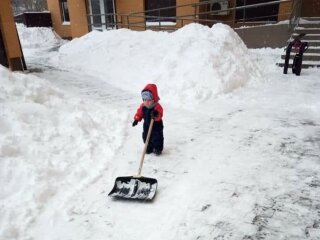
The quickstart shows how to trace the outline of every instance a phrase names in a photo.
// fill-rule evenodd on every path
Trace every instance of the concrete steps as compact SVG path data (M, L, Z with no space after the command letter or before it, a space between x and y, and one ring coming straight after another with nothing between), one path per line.
M303 55L303 61L320 61L320 54L316 53L309 53L305 52ZM296 54L292 53L290 55L290 59L293 59L295 55ZM284 54L283 56L282 54L281 59L283 59L284 61L285 57Z
M320 32L319 30L319 34L316 34L306 33L306 37L305 35L303 38L304 41L308 41L311 40L309 41L317 40L315 41L320 41ZM301 33L297 34L299 33L294 33L292 36L292 38L294 38L300 34Z
M300 67L304 69L311 68L318 68L320 67L320 63L315 63L314 61L311 61L307 62L303 62L302 66ZM283 67L284 66L284 62L283 62L276 64L280 67ZM289 68L292 68L292 62L291 62L288 64Z
M299 28L299 27L295 29L295 32L297 35L301 33L306 33L307 35L312 34L320 34L320 29L316 28Z

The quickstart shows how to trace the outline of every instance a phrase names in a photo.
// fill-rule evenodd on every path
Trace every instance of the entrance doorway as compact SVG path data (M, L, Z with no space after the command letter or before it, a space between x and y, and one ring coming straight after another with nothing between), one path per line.
M87 14L89 22L89 27L93 30L104 30L111 29L115 28L115 9L114 0L89 0L87 1L88 5L87 9L88 13Z

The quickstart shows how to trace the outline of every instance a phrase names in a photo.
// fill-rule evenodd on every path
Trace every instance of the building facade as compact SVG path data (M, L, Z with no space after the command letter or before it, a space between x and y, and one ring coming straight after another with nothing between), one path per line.
M70 39L80 37L93 30L100 30L124 28L128 28L134 30L144 30L148 29L159 30L166 30L170 31L175 30L189 23L199 23L211 26L217 22L222 22L235 28L239 26L272 23L290 19L294 10L298 10L301 17L320 17L320 0L283 0L279 1L269 0L160 0L51 0L47 0L48 9L51 14L52 24L55 31L63 38ZM8 67L13 70L25 70L26 66L22 50L14 20L11 4L11 0L0 0L0 64ZM248 4L252 5L256 4L260 5L255 7L245 8ZM295 8L299 5L299 9Z
M264 23L273 23L289 19L295 4L299 0L283 0L279 1L269 0L177 0L89 0L47 0L48 5L48 9L51 13L54 30L63 38L72 38L81 36L92 30L102 30L118 28L128 28L134 30L156 29L169 30L174 30L192 22L196 22L210 26L216 22L223 22L233 27L244 25ZM301 14L307 16L320 16L320 2L317 0L302 0L302 5ZM250 8L240 8L248 5L259 4L262 6Z
M0 64L4 66L9 68L14 71L21 71L26 70L26 66L18 34L14 20L13 13L10 0L1 0L0 3Z

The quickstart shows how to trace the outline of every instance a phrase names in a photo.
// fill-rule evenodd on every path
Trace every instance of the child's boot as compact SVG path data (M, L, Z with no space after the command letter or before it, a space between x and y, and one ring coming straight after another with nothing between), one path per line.
M153 153L153 146L149 144L146 151L146 154L150 154Z
M156 155L158 156L161 155L162 151L157 149L154 149L155 156Z

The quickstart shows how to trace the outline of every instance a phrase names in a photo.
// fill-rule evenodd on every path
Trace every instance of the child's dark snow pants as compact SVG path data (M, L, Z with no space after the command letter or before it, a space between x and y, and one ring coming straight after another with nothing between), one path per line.
M159 131L152 131L151 135L147 148L146 152L148 153L152 153L154 149L155 150L159 152L162 152L163 148L164 137L163 136L163 130ZM146 130L147 131L143 131L142 135L144 143L146 140L148 131Z
M150 153L154 150L161 152L163 149L164 142L163 131L164 125L163 127L163 122L162 120L160 121L155 121L153 127L151 134L151 135L147 149L146 153ZM143 112L144 120L142 138L145 143L147 136L149 127L151 120L151 113L152 109L148 109L144 107Z

